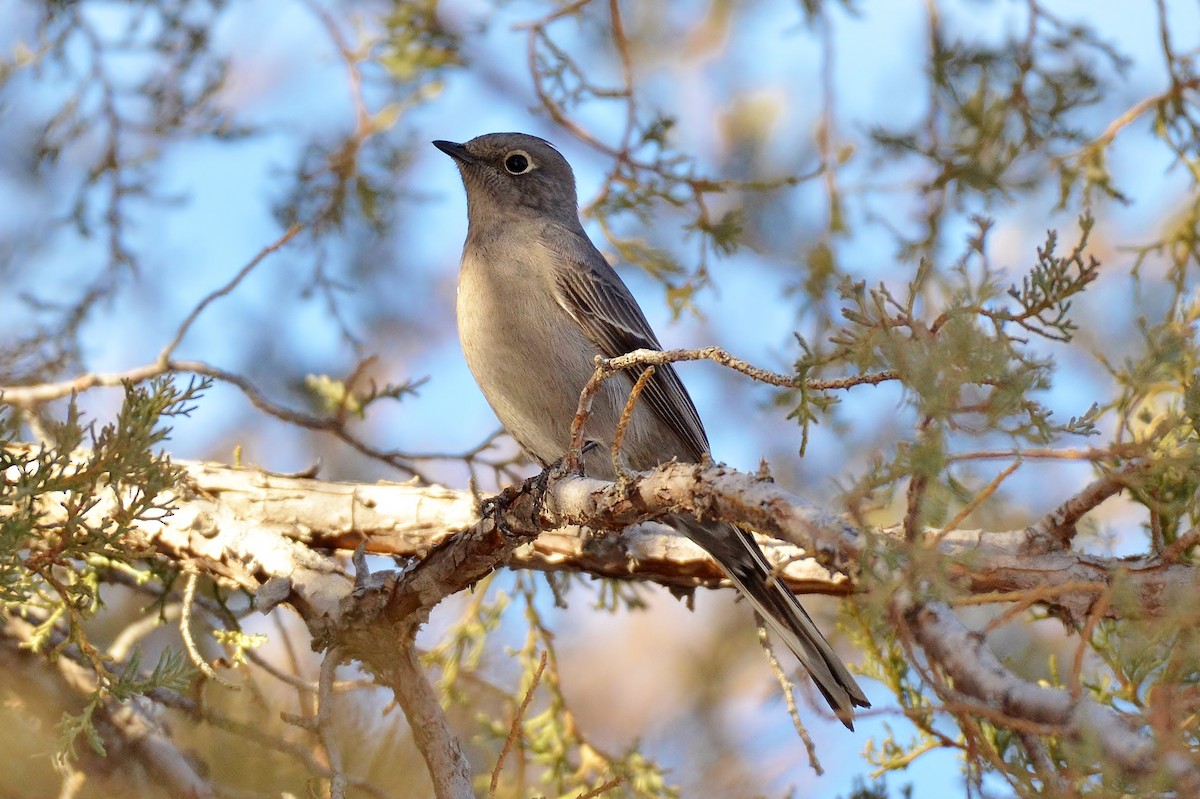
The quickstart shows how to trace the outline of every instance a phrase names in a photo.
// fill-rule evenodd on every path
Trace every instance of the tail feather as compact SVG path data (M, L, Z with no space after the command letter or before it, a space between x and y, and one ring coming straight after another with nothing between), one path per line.
M767 624L788 646L808 672L816 686L843 724L853 731L854 708L871 706L864 693L792 592L775 577L761 550L748 534L729 524L705 525L679 515L670 520L673 525L711 554Z

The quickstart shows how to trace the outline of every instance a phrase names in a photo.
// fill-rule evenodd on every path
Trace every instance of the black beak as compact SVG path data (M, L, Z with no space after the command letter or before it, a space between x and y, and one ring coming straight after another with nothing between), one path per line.
M442 140L436 140L431 143L440 150L454 159L458 162L466 164L475 164L476 158L470 154L463 144Z

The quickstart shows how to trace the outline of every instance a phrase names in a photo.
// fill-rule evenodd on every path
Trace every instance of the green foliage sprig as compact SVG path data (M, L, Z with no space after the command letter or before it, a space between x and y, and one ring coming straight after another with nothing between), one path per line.
M166 650L150 674L142 675L137 654L116 665L88 639L85 623L104 607L100 588L105 571L121 568L147 580L154 554L137 530L138 524L158 520L171 513L173 493L179 488L184 473L159 448L172 429L163 421L190 414L209 381L196 379L180 390L168 376L141 385L125 385L125 398L115 421L100 428L84 419L73 398L62 421L46 425L48 440L44 446L13 445L14 423L9 419L7 437L0 439L0 612L23 616L37 626L27 645L35 651L47 649L52 657L70 646L90 667L96 686L80 714L69 716L62 726L64 746L71 752L75 738L82 735L97 752L104 751L91 717L110 698L120 702L159 686L180 687L190 679L191 667L179 654Z

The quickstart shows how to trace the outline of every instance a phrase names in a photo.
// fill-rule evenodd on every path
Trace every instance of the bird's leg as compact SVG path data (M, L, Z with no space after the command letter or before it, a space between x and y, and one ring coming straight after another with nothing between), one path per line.
M519 486L507 486L496 495L484 498L480 502L480 516L486 518L491 518L499 524L502 511L509 506L527 489L526 482Z
M534 498L534 520L540 519L543 511L545 495L551 479L571 473L583 474L582 458L576 467L572 468L569 454L545 466L541 472L524 480L518 485L507 486L496 495L483 499L480 503L480 516L495 518L498 522L501 510L512 505L520 496L528 494ZM599 442L590 439L582 446L582 454L587 455L600 446Z
M584 458L600 446L599 442L592 440L586 440L581 447L581 457L577 459L571 457L570 452L548 465L538 474L525 480L522 486L522 491L528 491L535 497L535 515L540 519L543 508L546 492L551 479L571 474L584 475Z

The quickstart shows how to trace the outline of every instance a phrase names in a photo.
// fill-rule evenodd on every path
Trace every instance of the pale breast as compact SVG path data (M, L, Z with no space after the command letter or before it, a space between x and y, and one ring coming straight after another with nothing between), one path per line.
M592 373L596 350L554 298L549 269L543 273L512 257L468 247L461 269L457 301L458 331L467 363L488 402L505 428L531 456L545 464L559 459L569 446L571 422L575 415L580 392ZM595 423L611 425L608 412L601 408ZM539 257L536 249L526 257Z

